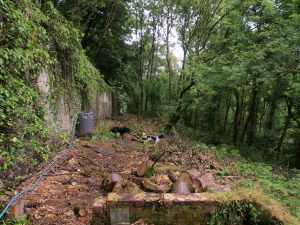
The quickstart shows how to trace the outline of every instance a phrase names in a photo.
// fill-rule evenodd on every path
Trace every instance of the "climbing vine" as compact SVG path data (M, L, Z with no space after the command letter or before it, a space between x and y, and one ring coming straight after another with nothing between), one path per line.
M87 104L92 104L90 103L94 102L96 96L99 91L104 89L107 88L102 76L96 68L91 64L86 55L85 55L83 50L79 50L74 53L72 61L74 66L73 67L74 72L75 76L75 83L78 90L82 93L81 96L86 98L85 100Z
M90 63L81 46L82 33L77 29L56 10L51 2L47 2L42 5L37 5L33 0L0 0L0 170L5 170L14 166L16 162L26 161L31 162L38 160L46 160L50 151L50 146L43 144L50 138L46 120L46 111L37 87L37 79L43 70L50 74L50 97L52 107L56 104L58 95L64 92L64 96L73 97L73 102L77 101L77 105L69 107L74 108L73 113L79 110L81 102L78 96L85 94L84 100L91 102L99 91L107 87L99 71Z
M0 51L0 139L0 169L2 170L12 166L17 159L25 156L19 152L30 148L39 156L46 159L49 149L41 145L48 137L48 132L45 128L44 119L44 110L38 101L38 95L32 83L36 80L38 73L43 66L51 61L50 56L47 51L47 38L46 31L39 25L43 18L43 14L33 6L31 2L26 0L16 2L10 1L0 1L1 5L1 17L2 23L0 29L4 32L1 32L0 42L1 46ZM28 5L32 6L29 11Z

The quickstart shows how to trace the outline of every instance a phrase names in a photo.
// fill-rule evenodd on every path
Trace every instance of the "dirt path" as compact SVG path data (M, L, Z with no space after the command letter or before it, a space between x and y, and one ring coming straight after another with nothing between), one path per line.
M113 142L109 141L94 141L76 140L74 148L51 171L49 176L44 177L36 189L28 194L24 196L26 212L35 224L51 224L55 225L64 224L88 224L91 220L91 206L95 198L104 194L100 187L102 182L103 174L107 172L116 172L129 174L132 168L136 168L136 163L148 155L135 147L136 143L130 140L130 136L126 135L123 141L121 138ZM77 203L86 205L87 215L83 216L75 215L74 211L74 207ZM23 183L20 187L22 189L26 187L36 179L32 178ZM114 124L110 120L109 124Z
M176 135L172 139L166 138L156 146L144 144L132 141L130 135L125 134L124 139L119 139L111 141L87 140L77 139L74 143L74 148L53 168L48 176L44 177L35 190L25 195L23 199L25 200L25 210L33 224L53 225L70 224L90 224L92 213L91 207L96 197L106 195L101 189L102 180L106 173L113 172L117 172L121 174L130 174L132 169L136 167L139 161L146 159L156 151L161 151L167 149L173 152L169 159L166 160L174 163L183 169L190 168L196 168L200 171L206 171L212 164L211 160L206 156L199 152L193 153L192 147L188 141L184 141ZM159 134L159 130L160 121L143 120L139 120L135 118L122 118L118 120L105 121L105 124L99 125L106 130L115 125L125 125L131 128L135 133ZM78 215L74 209L77 205L84 205L86 210L85 215ZM35 176L25 181L20 187L20 190L24 189L32 184L36 178Z

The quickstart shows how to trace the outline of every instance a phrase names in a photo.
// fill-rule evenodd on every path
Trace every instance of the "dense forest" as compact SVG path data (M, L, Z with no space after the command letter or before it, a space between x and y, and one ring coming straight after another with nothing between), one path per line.
M80 111L88 110L99 93L106 91L112 93L112 107L113 115L131 114L141 118L162 118L164 122L160 128L163 133L170 136L176 131L193 142L200 143L208 147L215 146L234 150L251 162L261 162L275 167L297 171L300 167L300 1L294 0L102 0L0 0L0 192L3 186L14 186L5 179L23 173L49 158L52 149L62 140L67 139L67 134L61 133L47 119L47 106L55 117L57 110L56 102L60 102L59 96L63 95L68 103L70 114L75 115ZM42 100L42 95L37 86L37 79L44 70L49 74L50 93Z
M113 88L115 94L116 112L126 112L149 116L164 116L168 122L165 129L169 130L174 126L179 126L186 135L209 144L226 144L240 146L247 155L268 160L292 167L299 167L300 158L299 59L299 14L300 6L298 1L226 1L220 0L204 1L198 0L176 1L172 0L160 1L53 1L54 6L84 34L81 43L91 61L104 76L105 81Z

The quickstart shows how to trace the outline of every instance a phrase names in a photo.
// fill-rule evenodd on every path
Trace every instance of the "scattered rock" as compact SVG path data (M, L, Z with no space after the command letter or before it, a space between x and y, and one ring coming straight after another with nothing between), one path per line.
M195 178L197 179L193 180L193 184L192 186L194 190L195 193L199 193L203 191L204 189L204 188L200 179L201 178Z
M73 180L73 178L69 177L66 178L61 181L61 184L66 185L71 184Z
M76 159L75 158L71 158L68 162L68 164L72 167L74 167L76 163Z
M95 179L94 177L90 178L86 181L87 186L88 185L95 186L101 186L102 182L103 181L99 179Z
M176 182L175 184L174 182L171 188L171 192L173 193L182 194L188 194L192 192L190 190L187 183L183 182Z
M74 216L74 212L72 210L68 210L65 214L65 216L70 217Z
M172 181L170 179L168 175L156 175L154 178L156 184L164 186L164 188L168 190L170 189L172 185Z
M215 179L212 174L213 173L208 173L204 175L199 178L199 180L201 183L203 188L205 188L215 183Z
M199 172L200 171L194 168L186 171L186 172L190 175L193 180L196 179L196 178L201 176L201 173Z
M103 180L103 184L102 184L105 191L109 192L113 191L113 190L117 183L121 183L123 180L122 176L120 174L116 173L112 173L108 174L106 178Z
M179 173L180 172L168 171L168 175L172 182L177 182L178 181Z
M35 216L34 214L34 218L37 220L39 220L43 217L41 215L37 214Z
M187 170L183 172L179 175L178 180L179 182L183 182L186 183L191 186L193 185L195 179L197 179L201 175L199 171L196 169L189 169L191 170Z
M137 173L137 176L141 177L145 176L147 172L151 169L149 168L152 168L153 162L146 160L148 161L142 161L138 162L136 173ZM147 175L151 175L149 174L147 174Z
M10 207L8 216L11 220L12 219L16 217L23 216L24 214L24 200L22 199L17 200L11 207Z
M57 215L51 214L47 214L45 217L48 219L54 219L56 216Z
M84 208L80 208L78 214L79 216L84 217L88 215L88 213L86 209Z
M92 212L98 214L104 213L102 212L105 210L106 206L106 199L104 198L96 198L92 206Z

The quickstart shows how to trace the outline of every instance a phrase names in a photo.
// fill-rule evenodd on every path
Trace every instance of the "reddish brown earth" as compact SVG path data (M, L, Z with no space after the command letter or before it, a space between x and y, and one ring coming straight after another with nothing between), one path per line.
M124 172L130 173L132 167L135 167L137 162L142 158L144 154L133 150L125 149L132 145L131 141L126 140L120 140L121 145L125 150L117 150L113 143L97 141L92 145L103 148L112 155L100 154L94 151L89 148L83 147L87 141L78 141L75 146L67 156L52 170L50 174L62 174L67 173L67 175L47 176L43 179L35 190L25 196L25 205L29 206L27 211L35 225L36 224L88 224L91 219L91 206L95 198L103 194L100 187L101 186L103 174L108 171L115 172ZM86 205L87 215L82 217L74 214L74 207L78 200L80 204ZM21 185L25 187L31 180Z
M176 135L171 138L166 138L156 146L147 145L132 141L130 135L126 134L123 140L121 138L113 141L100 141L76 139L74 143L74 147L63 159L59 160L55 167L50 171L49 175L45 176L36 188L32 192L28 193L24 196L25 206L25 210L33 224L53 225L66 224L76 224L78 225L90 223L92 214L91 207L95 198L100 196L107 195L101 189L102 180L106 173L111 172L117 172L121 174L130 174L132 169L136 167L138 162L147 158L156 151L162 150L167 148L175 153L169 159L182 168L196 168L200 171L209 170L212 164L216 167L220 166L211 160L208 156L197 153L193 153L192 148L187 142L182 140ZM161 121L141 120L133 118L106 121L108 128L114 125L125 125L131 128L135 132L144 132L148 134L158 134L158 128ZM19 188L20 191L29 186L35 181L38 174L23 183ZM78 204L85 209L79 214L75 210ZM96 150L101 150L99 154Z

